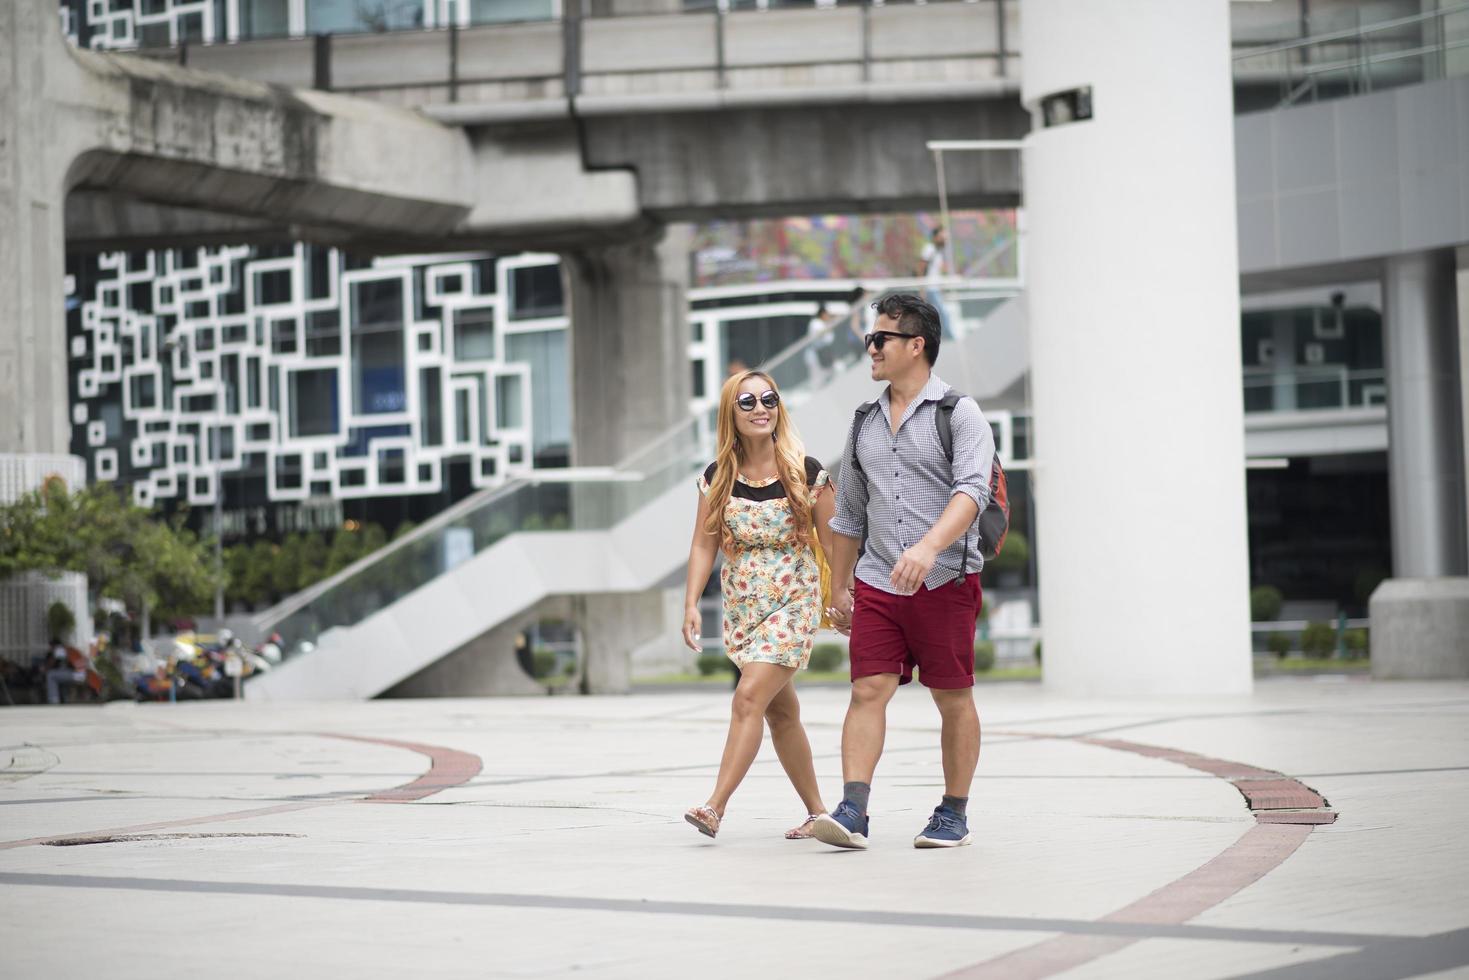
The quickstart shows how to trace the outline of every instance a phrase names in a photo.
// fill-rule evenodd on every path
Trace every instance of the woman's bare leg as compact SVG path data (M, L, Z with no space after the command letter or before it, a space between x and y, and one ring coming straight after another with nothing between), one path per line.
M744 667L732 699L731 720L714 792L707 802L722 818L729 799L744 777L758 752L763 735L765 713L771 702L780 691L789 684L795 673L794 669L766 663L750 663Z
M765 720L769 726L772 741L781 764L809 814L826 812L820 796L810 744L800 718L800 708L794 685L788 684L779 690L766 709Z

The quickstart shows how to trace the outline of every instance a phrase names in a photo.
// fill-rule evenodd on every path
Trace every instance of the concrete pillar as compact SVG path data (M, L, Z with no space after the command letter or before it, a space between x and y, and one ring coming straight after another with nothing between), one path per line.
M669 226L661 236L650 236L630 243L582 249L563 255L571 313L571 361L573 420L572 460L578 466L614 464L687 418L692 382L688 359L689 332L686 300L689 236L688 226Z
M1469 527L1469 246L1461 246L1456 251L1456 312L1458 347L1459 392L1461 415L1461 431L1464 438L1463 469L1466 491L1464 497L1466 527Z
M56 127L48 97L49 62L59 53L46 43L58 31L56 6L24 2L0 4L0 153L0 284L0 412L0 452L62 454L69 450L67 351L63 301L65 172L71 152L58 152Z
M1229 14L1226 0L1025 0L1021 9L1024 33L1023 100L1036 122L1024 155L1040 573L1045 684L1062 692L1089 694L1238 694L1251 690L1247 543ZM1089 86L1093 118L1044 127L1043 98Z
M1465 574L1469 567L1466 545L1464 443L1460 385L1454 252L1448 250L1387 258L1383 274L1385 349L1389 410L1389 465L1394 578L1430 578Z
M632 651L664 629L676 629L676 625L664 623L663 590L652 589L645 592L629 594L593 594L573 598L573 604L585 654L584 693L593 694L628 693L631 685Z

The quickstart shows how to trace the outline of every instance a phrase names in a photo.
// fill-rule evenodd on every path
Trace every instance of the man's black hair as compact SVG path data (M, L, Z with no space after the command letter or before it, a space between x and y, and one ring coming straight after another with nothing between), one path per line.
M921 337L925 340L924 354L931 368L936 363L941 340L941 321L937 310L930 304L915 294L900 293L886 296L871 305L881 315L885 315L897 321L899 331Z

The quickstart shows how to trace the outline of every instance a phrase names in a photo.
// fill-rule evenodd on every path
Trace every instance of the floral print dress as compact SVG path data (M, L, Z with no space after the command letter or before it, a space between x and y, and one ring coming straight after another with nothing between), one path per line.
M806 668L821 615L820 574L809 540L796 537L785 488L776 477L765 481L748 481L738 475L724 514L733 536L735 555L727 556L721 573L725 654L740 667L753 662L765 662L798 669ZM813 504L820 488L828 484L828 474L816 459L806 457L806 491ZM711 464L698 481L699 490L707 496L715 467Z

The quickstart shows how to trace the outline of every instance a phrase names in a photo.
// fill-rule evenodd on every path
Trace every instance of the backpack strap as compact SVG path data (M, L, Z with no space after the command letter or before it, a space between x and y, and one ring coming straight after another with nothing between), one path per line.
M946 459L952 465L954 457L953 448L952 421L952 414L958 402L967 396L951 388L939 401L936 406L935 417L935 424L939 440Z
M873 400L859 405L854 414L852 428L852 453L848 462L853 472L861 474L865 477L857 452L857 446L861 431L866 418L877 406L877 401Z
M866 478L857 451L858 443L863 426L867 417L872 414L878 403L875 399L858 406L854 413L852 429L852 449L850 457L847 461L848 467L853 473L862 477L865 484ZM866 520L864 514L863 534L858 547L859 558L864 553L867 539Z
M952 469L954 458L952 424L952 416L956 405L967 395L950 388L938 402L935 411L935 428L945 457ZM964 549L961 561L961 572L958 581L963 583L967 575L967 565L969 549L968 528L966 528L964 538Z

